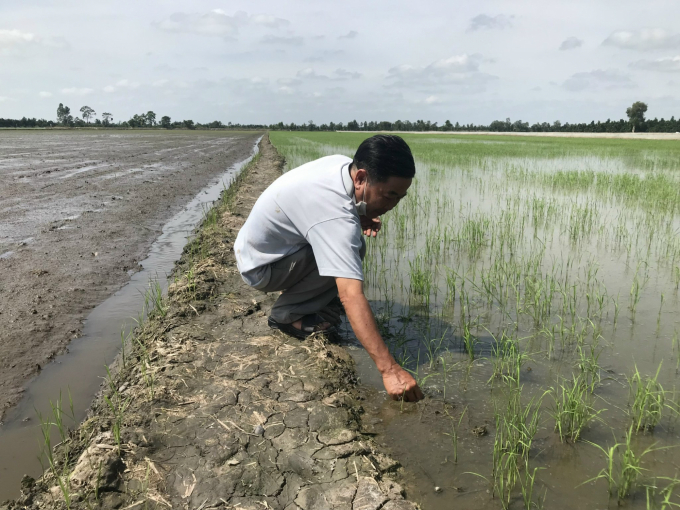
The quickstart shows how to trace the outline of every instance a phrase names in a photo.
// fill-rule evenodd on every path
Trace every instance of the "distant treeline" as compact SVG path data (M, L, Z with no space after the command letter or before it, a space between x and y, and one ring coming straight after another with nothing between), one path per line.
M0 128L35 128L70 127L135 128L187 129L258 129L302 131L464 131L519 132L567 132L612 133L631 132L631 122L626 119L601 121L586 123L563 123L556 121L551 124L547 122L531 124L517 120L494 121L487 125L452 123L448 121L441 125L436 122L419 120L415 122L398 120L394 122L384 121L357 122L318 124L311 122L301 124L280 122L276 124L235 124L230 122L225 124L220 121L215 121L206 124L196 123L190 120L151 125L139 122L122 121L117 123L111 122L104 123L96 119L93 123L76 122L66 125L50 120L23 117L19 119L0 119ZM680 120L672 116L669 120L656 118L647 120L636 128L636 132L680 132Z
M589 133L658 132L680 132L680 119L676 120L674 116L669 119L646 119L647 103L636 102L626 110L627 119L601 121L586 123L561 123L560 121L529 124L520 120L513 121L509 117L504 121L496 120L487 125L451 123L448 119L441 126L436 122L419 120L415 122L398 120L394 122L386 121L351 121L346 124L333 122L318 125L311 121L301 124L279 122L275 124L224 124L218 120L205 124L196 123L192 120L172 121L169 116L164 116L157 122L157 114L152 111L135 115L127 121L114 122L112 113L101 113L102 120L96 118L96 112L88 106L80 107L82 118L72 116L69 107L60 103L57 109L57 121L31 118L13 119L0 119L0 128L94 127L127 129L133 128L190 129L260 129L298 131L433 131L455 132L460 131L523 132L578 132Z

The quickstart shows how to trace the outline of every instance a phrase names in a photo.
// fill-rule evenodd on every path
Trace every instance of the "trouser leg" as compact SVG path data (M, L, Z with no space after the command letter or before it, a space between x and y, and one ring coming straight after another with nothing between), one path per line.
M309 245L271 265L271 275L270 280L266 287L259 289L267 292L282 290L282 294L271 309L271 316L276 322L287 324L294 322L306 315L317 313L329 304L338 294L336 282L334 277L324 276L319 275L318 269L311 246ZM365 254L365 243L362 238L362 245L360 252L362 260Z

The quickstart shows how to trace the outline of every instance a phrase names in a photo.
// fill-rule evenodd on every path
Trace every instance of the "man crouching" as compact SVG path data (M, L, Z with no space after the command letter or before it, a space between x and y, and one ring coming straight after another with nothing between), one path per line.
M339 296L354 333L374 361L381 374L385 388L392 398L413 401L422 399L423 395L414 378L394 360L380 334L368 301L364 294L362 262L366 249L362 234L375 237L381 228L380 216L393 209L406 194L415 174L415 164L409 146L399 136L377 135L362 142L353 159L340 155L327 156L305 164L282 175L262 193L237 237L234 247L238 267L243 279L249 285L264 292L283 291L272 308L268 322L271 327L298 338L305 338L315 332L330 328L328 305Z

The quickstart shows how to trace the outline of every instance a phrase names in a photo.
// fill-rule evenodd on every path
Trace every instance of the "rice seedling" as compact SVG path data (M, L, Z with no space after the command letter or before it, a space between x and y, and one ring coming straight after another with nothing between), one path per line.
M674 492L680 484L680 480L676 478L663 477L659 477L654 479L653 484L645 486L646 498L646 510L669 510L680 507L680 500ZM659 487L659 481L665 482L666 486L662 488ZM676 502L672 501L674 495Z
M577 366L583 376L583 383L587 388L591 394L594 393L596 387L601 381L601 368L598 362L602 351L597 349L597 341L589 346L587 350L581 346L577 346L577 350L579 357L577 361Z
M635 493L641 476L645 470L641 465L642 459L653 452L664 448L657 448L653 445L647 448L637 455L633 449L632 440L634 433L634 428L632 424L626 433L624 442L616 444L606 449L594 443L590 443L604 453L606 460L606 467L602 469L598 475L584 483L602 479L607 481L610 496L616 495L619 503Z
M527 465L524 471L524 475L520 477L520 488L525 510L531 510L533 506L542 507L542 503L536 503L533 497L537 471L544 468L535 467L532 472ZM545 494L543 500L545 500Z
M457 464L458 458L458 443L460 426L465 415L467 411L467 406L461 414L456 424L455 420L449 413L446 409L446 414L451 421L451 433L443 433L450 437L452 445L454 451L454 455L453 462Z
M634 375L628 380L630 393L630 413L635 431L653 431L661 420L664 408L666 408L666 393L661 385L657 380L661 369L662 363L660 363L658 369L653 377L645 377L641 376L636 365Z
M121 454L122 438L122 429L124 422L125 414L130 403L130 398L125 399L120 392L108 367L106 367L107 375L107 384L109 388L109 395L104 395L104 400L113 416L111 426L111 432L116 443L119 455Z
M519 388L520 384L522 367L530 359L528 355L522 351L516 338L510 337L503 332L498 339L491 334L494 341L491 350L491 361L493 369L492 375L487 382L491 383L495 380L500 379L506 384L512 387Z
M590 387L585 375L581 374L574 374L571 380L567 380L555 387L550 388L549 392L553 400L553 404L551 414L555 421L555 428L562 442L566 441L577 442L582 432L589 422L596 418L603 410L596 411L593 406Z
M42 439L41 452L39 458L42 465L43 459L47 459L47 469L43 464L43 469L49 472L56 481L67 509L70 509L74 499L71 490L71 473L69 468L71 455L69 437L69 430L65 423L65 417L75 422L75 415L73 409L73 401L69 391L69 403L70 415L64 412L62 401L61 391L55 403L50 400L51 415L46 417L36 410L40 424ZM54 449L56 445L52 445L52 433L53 428L57 429L60 439L59 445L62 445L60 459L54 458Z

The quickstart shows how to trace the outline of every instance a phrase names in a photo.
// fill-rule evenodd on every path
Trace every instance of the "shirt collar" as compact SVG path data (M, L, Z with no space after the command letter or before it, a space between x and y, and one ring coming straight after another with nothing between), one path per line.
M350 197L354 197L354 184L350 174L349 168L352 163L347 163L342 166L341 173L344 186L347 193Z

